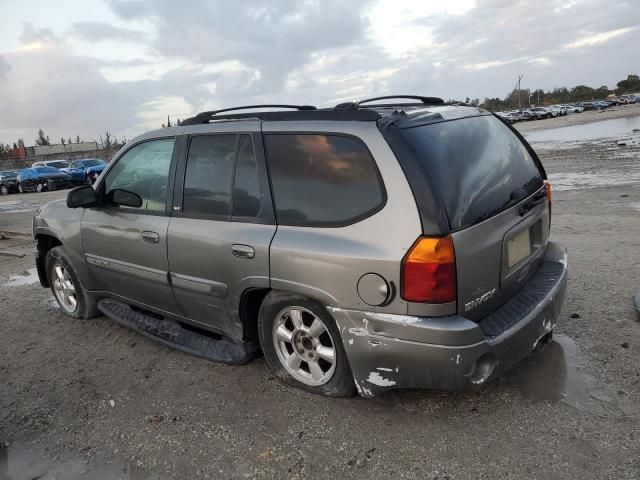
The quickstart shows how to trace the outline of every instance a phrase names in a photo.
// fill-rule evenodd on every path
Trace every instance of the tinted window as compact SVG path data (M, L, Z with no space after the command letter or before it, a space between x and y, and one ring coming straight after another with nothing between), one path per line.
M75 168L73 169L82 168L82 166L81 162L77 161L70 164L70 168Z
M62 168L66 168L68 167L68 163L64 161L58 161L54 162L49 162L48 165L49 166L60 169Z
M104 160L94 159L90 159L92 160L86 160L82 161L85 167L90 167L103 165L107 162L102 161Z
M278 222L282 224L303 226L310 225L326 226L348 224L371 214L383 205L385 194L372 158L363 143L355 138L335 135L303 134L266 134L266 146Z
M230 212L230 196L235 153L236 134L222 134L218 135L195 136L191 139L187 161L183 199L183 213L209 216L228 216Z
M170 167L175 139L160 139L139 144L130 149L121 157L109 172L105 180L105 191L107 195L111 190L120 189L135 193L143 199L141 209L157 212L164 211L167 197Z
M416 150L424 167L432 179L444 202L452 229L459 229L471 225L496 214L538 190L543 184L542 175L522 142L502 122L491 116L480 116L408 128L403 131Z
M243 217L256 217L260 211L261 194L255 154L251 137L248 135L241 135L239 139L233 197L233 215Z

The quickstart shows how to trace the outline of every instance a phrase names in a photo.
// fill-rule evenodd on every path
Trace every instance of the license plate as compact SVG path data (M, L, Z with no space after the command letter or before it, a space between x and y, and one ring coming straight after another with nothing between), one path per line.
M507 259L508 267L511 268L519 262L530 255L531 251L530 238L530 233L529 229L526 229L507 241Z

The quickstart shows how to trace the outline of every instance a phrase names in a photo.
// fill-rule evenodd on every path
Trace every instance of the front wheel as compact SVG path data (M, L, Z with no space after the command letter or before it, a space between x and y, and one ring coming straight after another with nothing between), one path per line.
M98 313L96 302L90 295L87 295L69 259L63 246L59 246L51 249L47 254L45 260L46 271L51 289L64 314L70 317L87 319L96 316Z
M4 195L8 195L9 191L8 187L6 185L2 185L0 188L0 194Z
M37 183L36 190L39 194L40 193L45 190L45 185L41 183L39 183L38 185Z
M334 321L323 306L316 302L300 295L274 291L267 295L261 306L259 314L259 335L262 348L267 363L276 376L287 383L311 392L330 396L343 397L355 395L355 387L339 332Z
M18 185L18 189L19 193L25 193L21 184L20 182Z

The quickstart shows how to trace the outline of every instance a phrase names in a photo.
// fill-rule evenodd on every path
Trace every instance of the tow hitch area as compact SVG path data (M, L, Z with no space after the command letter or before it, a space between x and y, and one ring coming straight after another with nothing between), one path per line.
M241 344L224 337L216 337L196 332L184 327L180 323L164 318L156 318L133 309L129 305L110 299L103 299L98 302L98 307L101 312L113 320L149 338L168 346L190 354L216 362L231 364L244 364L255 356L257 349L257 343L245 343Z

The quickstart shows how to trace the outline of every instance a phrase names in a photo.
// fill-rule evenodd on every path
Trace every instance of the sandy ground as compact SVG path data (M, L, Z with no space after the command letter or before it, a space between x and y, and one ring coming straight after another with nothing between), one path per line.
M570 286L554 342L529 356L519 367L493 383L463 394L419 391L393 392L372 400L323 398L281 385L271 374L262 358L240 367L217 365L162 347L102 317L85 322L66 319L54 304L50 292L36 285L29 239L0 240L0 440L10 444L0 451L0 478L46 478L317 478L514 479L531 478L632 479L640 477L640 323L631 303L640 282L640 147L619 147L609 140L561 145L535 144L555 187L552 238L569 246ZM0 230L18 228L24 214L8 212L27 208L14 204L0 213Z

